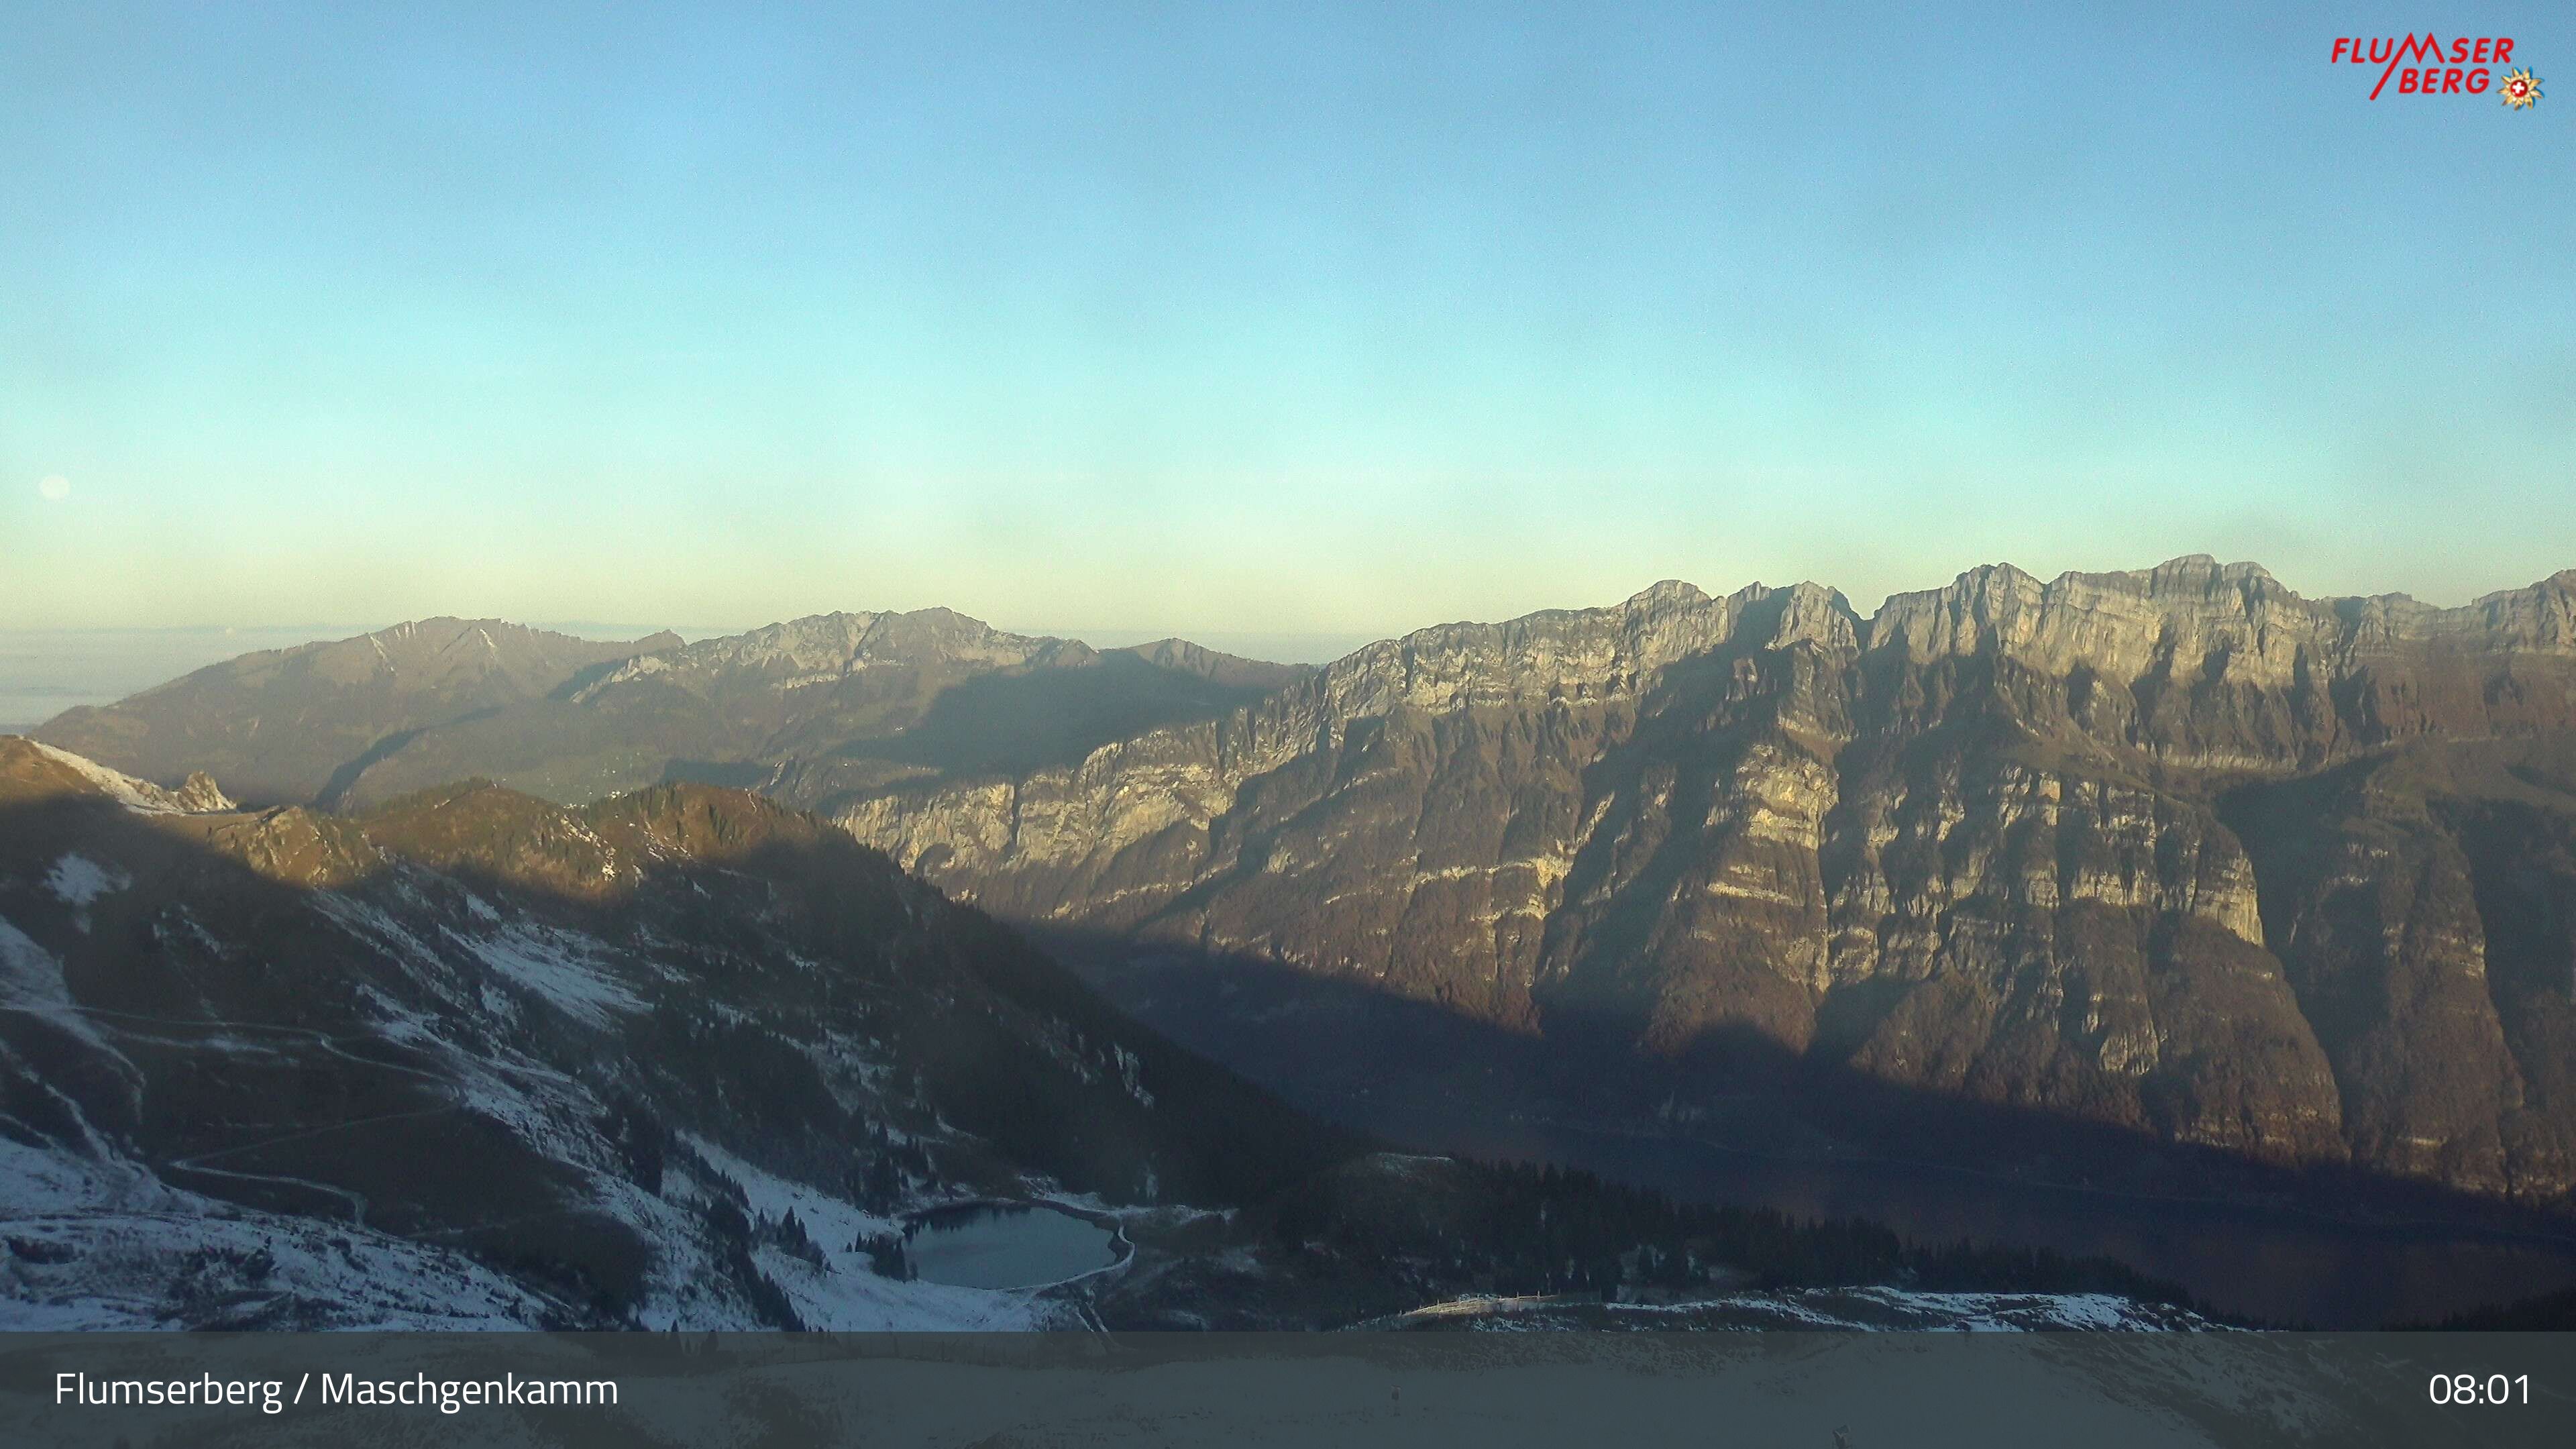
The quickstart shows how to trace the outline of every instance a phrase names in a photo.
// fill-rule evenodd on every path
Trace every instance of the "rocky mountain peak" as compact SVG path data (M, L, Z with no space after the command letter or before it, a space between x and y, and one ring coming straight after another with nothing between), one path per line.
M65 795L101 797L143 814L192 814L230 811L237 808L204 772L193 772L179 790L172 791L97 764L89 759L19 736L0 736L0 801L25 801Z
M2455 613L2468 616L2487 632L2500 637L2511 647L2558 654L2576 654L2576 570L2562 571L2527 588L2488 595Z
M1347 718L1383 714L1399 707L1436 710L1563 697L1588 698L1633 689L1642 676L1679 657L1711 647L1726 636L1738 615L1738 600L1715 600L1689 584L1668 580L1609 608L1541 611L1498 623L1456 623L1436 626L1365 647L1326 666L1319 684L1333 711Z
M1785 649L1796 643L1808 643L1832 650L1857 650L1864 625L1840 591L1812 582L1802 582L1763 594L1758 606L1772 616L1767 636L1758 642L1763 649ZM1760 617L1748 608L1748 623Z
M499 619L441 616L401 623L348 639L317 643L214 666L218 671L257 660L291 668L299 664L317 678L341 684L377 683L406 691L452 687L488 675L546 675L565 657L652 653L680 646L678 637L667 630L630 643L604 645Z
M1707 600L1709 596L1694 584L1683 580L1670 578L1658 581L1633 595L1624 602L1623 607L1632 613L1642 614L1687 607Z
M967 665L1005 667L1028 663L1042 655L1089 654L1088 647L1076 642L1008 634L949 609L930 608L907 613L839 612L808 616L693 645L657 660L640 660L592 688L666 671L685 676L755 676L788 680L817 681L854 674L878 665Z
M208 813L234 810L238 807L221 789L211 776L202 770L190 772L178 789L170 793L174 806L185 813Z
M1965 572L1943 589L1891 596L1868 627L1871 646L1917 661L1996 653L2061 675L2082 667L2125 681L2143 676L2162 663L2193 666L2217 654L2255 656L2266 677L2286 682L2300 645L2310 643L2329 615L2283 587L2256 564L2222 564L2207 555L2191 555L2144 570L2097 573L2067 572L2046 583L2008 564Z
M2061 676L2081 670L2125 683L2150 677L2227 679L2287 689L2301 672L2348 668L2355 658L2393 651L2424 656L2518 650L2576 654L2576 594L2556 578L2450 610L2427 605L2402 594L2313 600L2302 597L2255 563L2220 563L2209 555L2189 555L2145 570L2063 574L2045 584L2008 564L1971 569L1941 589L1892 595L1865 629L1870 648L1919 662L1991 654Z

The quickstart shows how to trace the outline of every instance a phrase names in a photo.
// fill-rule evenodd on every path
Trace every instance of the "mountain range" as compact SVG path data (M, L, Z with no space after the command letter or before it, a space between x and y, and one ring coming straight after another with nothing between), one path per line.
M739 790L682 783L572 809L480 781L433 788L360 813L238 806L202 776L174 792L27 739L0 738L0 1314L10 1328L814 1327L839 1329L1330 1327L1501 1291L1540 1311L1580 1300L1651 1327L1684 1310L1718 1322L2192 1326L2175 1293L2113 1265L1907 1246L1882 1229L1676 1205L1584 1178L1393 1153L1314 1119L1119 1014L1043 953L817 818ZM944 1226L1035 1213L1088 1241L1087 1256L1019 1267L1015 1278L943 1275L926 1254Z
M482 623L403 626L425 649L406 657L379 635L218 666L120 704L58 717L37 738L169 785L198 767L231 794L352 810L474 775L570 804L678 780L745 786L822 815L953 897L1038 934L1125 1004L1293 1090L1296 1071L1428 1071L1435 1082L1474 1081L1474 1061L1330 1062L1324 1002L1403 1008L1475 1030L1413 1057L1544 1049L1558 1075L1512 1085L1513 1101L1683 1131L1755 1130L1833 1083L2028 1115L2122 1139L2563 1207L2576 1183L2576 571L2448 610L2397 596L2307 600L2255 566L2187 557L2144 571L2039 578L1996 565L1862 613L1815 583L1714 595L1670 581L1613 606L1419 630L1312 670L1231 659L1176 642L1124 652L1002 634L951 613L824 616L700 644L583 645Z
M1074 640L1010 635L940 608L905 614L827 614L688 645L671 633L608 644L487 620L436 619L216 664L111 706L70 710L38 731L48 743L152 777L203 767L246 803L362 808L426 786L477 776L569 804L663 782L757 785L798 805L829 804L899 782L1071 762L1102 743L1165 724L1222 715L1312 671L1220 655L1176 639L1104 652Z

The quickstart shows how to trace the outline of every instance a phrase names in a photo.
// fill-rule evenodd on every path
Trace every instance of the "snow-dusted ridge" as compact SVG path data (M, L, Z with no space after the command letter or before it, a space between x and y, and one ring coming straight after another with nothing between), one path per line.
M958 918L829 830L743 797L663 797L586 816L464 793L424 802L419 813L296 823L297 812L207 819L176 794L39 745L4 759L43 799L72 782L121 809L30 815L47 837L0 842L0 1327L631 1327L1012 1330L1086 1325L1068 1284L978 1290L882 1272L870 1249L919 1208L980 1196L1083 1197L958 1126L899 1043L923 1011L957 1012L978 1050L1027 1059L1050 1096L1092 1096L1150 1130L1152 1063L1117 1031L1032 1010L959 974L944 927ZM805 874L692 854L695 829L722 843L761 828L830 844L847 872L817 919L796 902ZM620 895L568 912L547 873L561 848ZM432 867L397 846L429 843L460 866ZM647 868L677 876L677 890L640 890ZM741 809L720 828L696 812Z
M175 792L111 769L85 757L27 738L19 737L48 761L72 772L91 783L102 795L139 814L172 814L201 813L234 809L233 803L207 782L201 791Z

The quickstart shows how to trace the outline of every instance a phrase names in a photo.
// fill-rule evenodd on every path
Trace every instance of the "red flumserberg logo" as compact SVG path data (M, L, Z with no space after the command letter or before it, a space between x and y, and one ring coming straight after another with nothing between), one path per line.
M2407 96L2499 95L2505 108L2528 109L2541 95L2539 79L2527 68L2504 70L2512 62L2515 43L2511 37L2456 37L2445 43L2437 34L2374 38L2340 37L2333 41L2330 59L2333 63L2379 67L2369 98L2375 102L2394 85L2394 95Z

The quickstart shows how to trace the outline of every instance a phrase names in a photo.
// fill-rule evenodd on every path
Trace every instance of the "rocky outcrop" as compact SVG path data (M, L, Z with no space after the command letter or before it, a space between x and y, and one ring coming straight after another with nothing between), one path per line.
M171 790L108 769L80 756L22 737L0 735L0 801L31 801L65 795L101 794L139 813L193 814L234 810L235 805L203 771L191 772L177 789Z
M1515 1033L1604 1034L1624 1050L1716 1070L1754 1054L1838 1064L1889 1083L2083 1119L2283 1162L2333 1161L2534 1198L2568 1192L2571 878L2560 862L2576 792L2539 784L2576 717L2576 572L2450 610L2402 598L2305 600L2256 567L2190 557L2146 571L2039 579L1991 567L1861 616L1815 584L1714 597L1666 582L1614 607L1431 629L1365 649L1224 717L1136 734L1057 767L862 793L835 813L859 837L1005 917L1280 964L1447 1008ZM2367 782L2420 778L2401 820ZM2489 960L2508 914L2511 965Z

